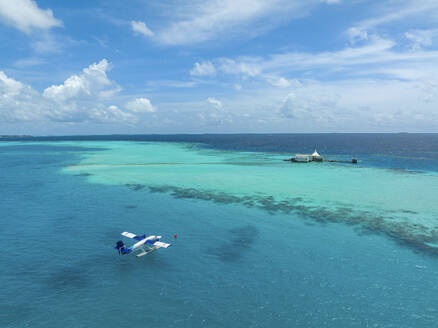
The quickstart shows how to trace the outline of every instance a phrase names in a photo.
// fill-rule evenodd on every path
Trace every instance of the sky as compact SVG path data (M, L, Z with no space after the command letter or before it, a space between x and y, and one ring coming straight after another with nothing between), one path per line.
M39 0L0 0L0 134L65 135L82 134L197 133L408 132L438 132L438 0L179 0L79 0L73 1Z

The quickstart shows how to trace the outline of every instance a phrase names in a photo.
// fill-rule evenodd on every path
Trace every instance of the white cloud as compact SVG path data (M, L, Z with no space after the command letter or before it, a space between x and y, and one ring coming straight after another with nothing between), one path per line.
M110 69L110 65L105 58L98 63L94 63L87 68L84 69L80 75L73 75L66 80L60 85L53 85L44 90L44 97L60 102L65 101L71 98L84 97L98 97L96 98L104 97L114 89L118 90L118 86L115 86L113 82L108 79L106 72Z
M125 106L127 109L133 112L138 113L150 113L155 112L155 108L151 103L149 99L145 98L136 98L135 100L128 102Z
M199 63L195 62L193 69L190 71L190 75L195 76L211 76L216 74L216 70L214 65L209 61Z
M289 70L318 69L322 67L329 69L334 69L333 65L342 66L349 66L374 63L385 62L404 56L394 52L389 52L396 44L391 40L387 40L376 37L372 37L369 43L359 47L350 47L334 52L323 52L314 54L310 53L287 53L271 56L271 59L263 63L263 69L283 68Z
M374 69L383 67L387 69L403 64L425 61L431 64L438 59L438 52L400 52L394 50L396 43L391 40L383 39L373 35L360 46L351 46L337 51L316 53L290 52L275 54L265 57L240 57L236 59L220 58L213 60L216 66L216 71L226 75L236 75L238 79L252 79L261 82L265 81L274 86L282 88L294 87L299 83L297 79L308 79L309 72L313 78L343 75L343 79L347 75L357 75L370 72ZM360 69L366 65L366 69Z
M341 3L341 0L321 0L321 2L328 4L337 4Z
M199 124L210 127L224 126L232 124L233 120L233 115L232 115L224 109L222 102L214 97L209 97L206 99L207 107L201 104L196 113L199 119L197 120L196 124Z
M416 78L433 78L437 74L438 58L438 51L431 50L427 51L419 50L415 52L397 50L395 41L382 39L372 35L362 46L348 47L337 51L316 53L290 52L270 55L265 58L255 57L245 57L234 59L227 59L221 58L216 61L222 63L218 70L224 74L236 75L268 82L269 84L279 87L292 87L298 84L297 80L308 79L310 75L314 79L331 77L336 79L366 75L379 75L382 79L382 74L387 78L407 78L400 75L404 72L416 72Z
M8 78L4 72L0 70L0 92L2 96L2 97L6 98L13 97L19 94L23 88L23 84L11 78Z
M36 2L32 0L0 0L0 20L7 24L12 26L26 33L30 33L35 29L47 30L53 27L57 27L62 26L62 22L54 17L53 12L49 9L44 10L39 8Z
M228 85L240 84L243 80L247 81L246 86L252 88L268 84L278 88L289 89L299 86L301 81L308 80L310 75L313 79L333 80L362 78L366 76L377 76L381 79L425 80L434 81L438 75L438 51L432 50L426 51L419 49L414 52L401 50L394 41L380 38L372 34L358 46L352 45L336 51L315 53L291 52L270 55L266 57L239 57L235 59L227 58L212 59L217 71L219 83L223 77ZM235 79L230 81L230 77L235 76Z
M113 102L116 94L120 91L120 87L114 82L109 80L106 73L111 66L105 58L99 62L95 63L84 69L81 74L69 76L62 85L53 85L45 89L43 93L39 93L31 87L9 77L0 70L0 120L9 122L24 121L30 121L78 123L85 122L108 123L120 123L133 124L139 121L139 115L145 112L150 112L156 110L147 98L138 98L128 103L129 111L124 110L113 104L107 104L108 101Z
M102 105L94 108L90 111L90 118L94 121L107 123L120 122L136 123L138 121L138 117L130 113L124 111L120 109L115 105L111 105L106 108Z
M251 58L243 58L236 62L235 60L226 58L219 59L220 66L219 68L223 73L230 74L234 74L238 75L240 74L249 76L253 77L261 73L261 68L258 62L258 58Z
M212 60L218 74L218 82L232 86L245 81L245 89L227 100L227 109L232 113L235 124L248 127L249 122L264 121L266 127L280 131L318 131L418 131L435 131L438 124L438 51L418 48L414 51L408 51L391 40L368 34L359 44L353 44L337 51L316 53L290 52L259 57L217 58ZM411 30L412 39L426 47L431 37L433 46L434 30ZM224 111L213 110L215 117L227 117ZM209 101L212 110L214 101ZM203 112L203 117L209 116Z
M295 86L300 84L299 81L295 80L290 80L283 78L285 77L279 77L270 76L266 77L268 83L274 86L282 88L287 88L292 86L295 85Z
M420 1L414 0L408 0L404 1L392 1L388 3L387 1L382 1L378 9L379 15L374 15L374 18L366 19L356 23L350 30L357 31L361 34L371 30L375 30L378 26L384 26L395 21L419 19L424 22L429 20L433 23L435 23L438 16L438 2L435 0L424 0Z
M131 27L134 32L142 35L146 37L150 37L154 36L154 33L148 28L144 22L140 21L131 21Z
M415 50L419 50L423 48L423 47L427 47L432 45L435 38L438 38L438 29L432 29L428 30L411 30L405 33L405 37L412 42L411 48L415 51Z
M20 82L8 77L3 71L0 71L0 120L9 122L34 120L40 118L44 111L41 108L42 96L30 87Z
M191 5L181 5L177 7L178 9L173 8L172 15L175 17L169 25L157 32L158 41L165 44L172 45L190 44L219 38L228 37L226 38L242 35L249 37L258 35L283 23L306 15L310 9L319 4L320 0L309 0L305 1L297 0L205 0L203 1L196 1Z
M215 75L219 72L225 74L236 75L240 75L252 77L259 75L261 72L261 67L257 64L257 59L249 57L244 57L236 61L232 59L226 58L220 58L215 60L214 63L210 61L204 61L200 63L195 62L193 67L191 71L190 70L190 75L195 76L211 76Z

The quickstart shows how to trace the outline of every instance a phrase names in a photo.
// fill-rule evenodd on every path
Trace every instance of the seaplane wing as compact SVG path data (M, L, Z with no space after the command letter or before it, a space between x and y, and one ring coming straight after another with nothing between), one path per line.
M158 241L153 244L153 245L158 247L159 248L167 248L171 246L171 244L165 243Z
M121 235L122 235L129 238L136 240L141 240L145 238L145 235L136 235L132 233L128 232L122 232Z
M121 235L122 235L129 238L133 239L138 236L135 235L135 234L127 232L122 232Z

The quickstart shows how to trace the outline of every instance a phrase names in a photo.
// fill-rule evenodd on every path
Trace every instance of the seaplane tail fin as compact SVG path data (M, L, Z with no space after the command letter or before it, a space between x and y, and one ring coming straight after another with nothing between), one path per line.
M119 255L129 254L131 251L131 250L127 248L123 242L124 241L118 241L116 244L116 246L114 248L118 251Z
M171 244L165 243L158 241L153 244L153 245L158 247L161 248L167 248L171 246Z

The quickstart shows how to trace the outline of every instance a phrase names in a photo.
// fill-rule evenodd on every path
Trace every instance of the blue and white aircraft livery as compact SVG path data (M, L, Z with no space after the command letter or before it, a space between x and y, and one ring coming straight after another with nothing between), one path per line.
M124 236L139 241L130 247L126 247L122 240L118 241L115 247L118 251L120 255L124 255L129 254L135 251L141 251L135 256L139 257L143 256L159 248L167 248L171 246L171 244L160 242L161 236L156 236L152 235L147 237L145 234L141 235L136 235L132 233L126 232L120 233Z

